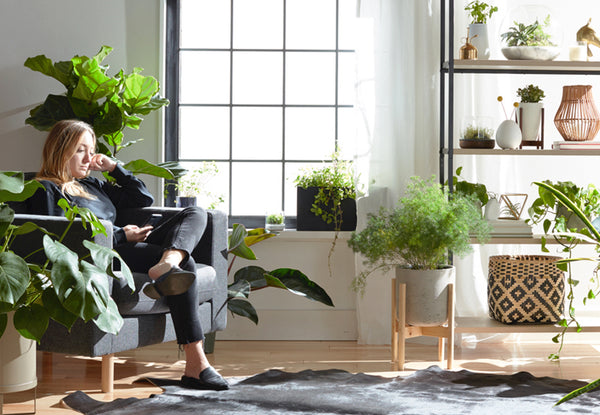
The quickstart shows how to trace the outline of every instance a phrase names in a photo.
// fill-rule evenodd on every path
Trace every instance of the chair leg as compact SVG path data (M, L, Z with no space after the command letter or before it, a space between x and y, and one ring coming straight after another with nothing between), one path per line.
M110 354L102 356L101 382L102 386L102 392L107 393L112 393L114 389L114 354Z

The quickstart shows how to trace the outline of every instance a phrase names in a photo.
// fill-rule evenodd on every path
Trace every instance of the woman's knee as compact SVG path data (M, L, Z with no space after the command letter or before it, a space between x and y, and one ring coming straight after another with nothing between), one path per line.
M183 209L180 214L186 217L194 218L197 220L201 220L205 222L206 222L207 218L207 214L206 210L200 207L196 206L191 206Z

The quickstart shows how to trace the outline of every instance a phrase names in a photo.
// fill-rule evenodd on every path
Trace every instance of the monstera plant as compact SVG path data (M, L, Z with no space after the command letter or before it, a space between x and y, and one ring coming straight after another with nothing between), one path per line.
M107 74L109 66L103 66L102 62L114 48L103 45L98 53L91 57L77 55L67 61L53 62L44 55L27 58L24 66L58 80L67 89L63 95L49 94L44 102L30 111L30 116L25 122L42 131L49 131L57 121L68 119L78 119L86 122L92 126L98 139L98 151L115 158L119 151L134 144L139 140L126 141L125 136L126 128L139 129L144 116L167 105L169 101L159 95L159 83L154 77L142 75L142 68L136 68L128 75L122 69L112 77ZM124 167L136 174L143 173L168 179L172 179L180 174L182 169L177 163L168 162L156 165L142 159L129 161Z
M35 181L24 181L22 172L0 172L0 337L4 334L10 312L14 312L13 321L15 327L22 336L39 342L46 330L51 318L69 329L79 319L86 321L92 320L104 332L116 334L124 323L110 294L108 276L118 278L111 270L114 257L121 262L121 275L133 290L134 286L132 273L116 252L88 240L81 241L90 254L82 258L62 243L76 221L81 220L83 228L90 228L92 235L107 232L101 222L88 209L69 206L66 200L62 199L58 203L64 210L67 224L62 235L54 235L30 221L15 226L15 212L6 202L21 202L32 195L41 185ZM33 232L40 237L32 246L29 254L15 253L12 249L17 239ZM36 263L32 261L33 255L43 250L47 260Z

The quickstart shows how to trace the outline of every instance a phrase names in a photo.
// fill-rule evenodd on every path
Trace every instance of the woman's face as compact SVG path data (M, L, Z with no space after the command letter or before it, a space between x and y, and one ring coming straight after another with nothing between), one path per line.
M74 154L69 161L69 166L72 177L79 179L87 176L91 159L94 154L95 144L92 135L86 130L81 136L75 150Z

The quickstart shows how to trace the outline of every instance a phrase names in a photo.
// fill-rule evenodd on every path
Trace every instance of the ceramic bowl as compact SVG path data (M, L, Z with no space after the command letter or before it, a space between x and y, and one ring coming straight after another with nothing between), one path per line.
M514 46L510 47L505 47L501 49L502 52L505 57L510 60L554 60L560 53L560 48L552 46Z

